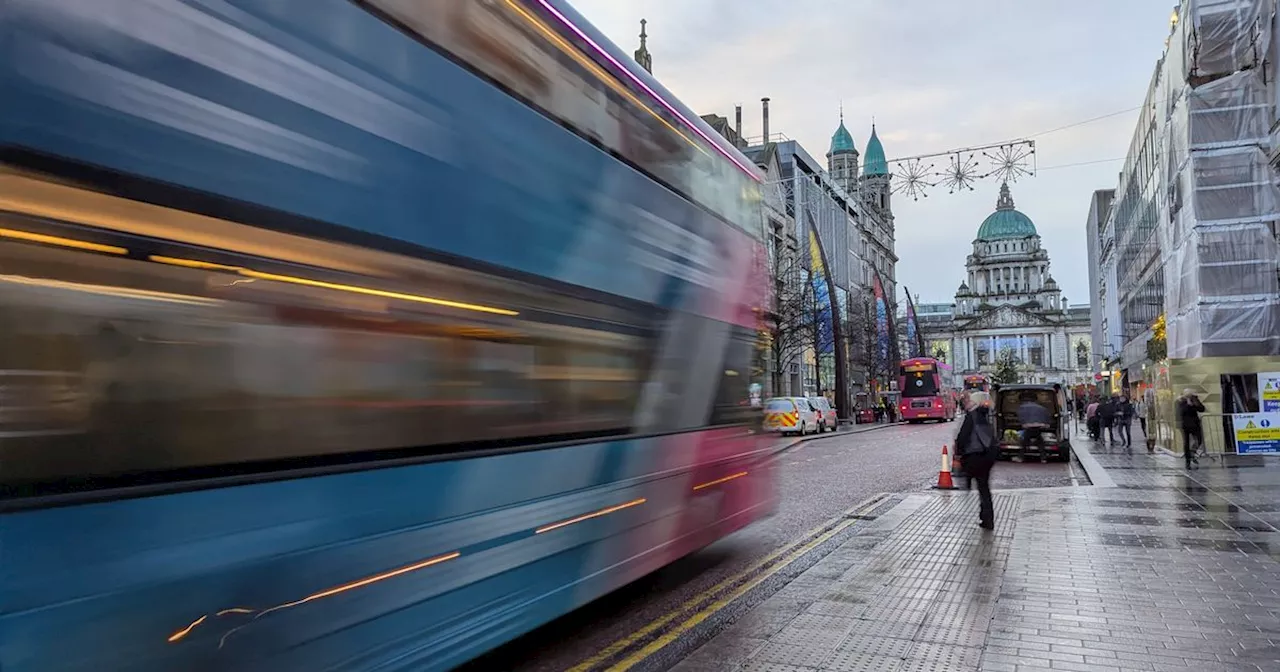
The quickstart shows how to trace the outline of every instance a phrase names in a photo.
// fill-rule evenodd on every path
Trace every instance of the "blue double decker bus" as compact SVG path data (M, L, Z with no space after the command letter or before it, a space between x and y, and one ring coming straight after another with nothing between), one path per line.
M758 173L749 161L559 0L0 0L0 570L0 670L449 669L769 514L775 502L773 477L748 404L764 282Z

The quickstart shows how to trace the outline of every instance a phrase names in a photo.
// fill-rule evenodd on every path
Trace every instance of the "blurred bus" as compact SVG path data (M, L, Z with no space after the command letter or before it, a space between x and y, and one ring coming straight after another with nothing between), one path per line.
M991 382L988 376L984 374L966 375L963 380L964 392L980 391L989 393L991 390Z
M758 175L754 166L560 0L307 0L6 0L0 19L0 316L0 542L7 551L0 579L0 668L5 670L448 669L766 516L775 505L774 479L752 426L751 367L767 281L762 275Z
M949 370L943 370L945 365L933 358L922 357L903 360L899 367L899 388L901 395L899 410L903 420L914 423L930 420L951 421L956 418L956 401L949 381L950 375Z

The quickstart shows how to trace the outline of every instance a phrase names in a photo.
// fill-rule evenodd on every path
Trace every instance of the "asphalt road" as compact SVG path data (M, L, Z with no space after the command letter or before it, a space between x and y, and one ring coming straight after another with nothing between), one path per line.
M776 514L718 542L534 632L462 668L467 672L506 670L525 672L548 672L566 670L635 631L797 538L801 533L831 519L877 493L920 491L937 483L942 444L951 444L960 420L950 423L923 425L896 425L862 433L835 435L802 443L779 454L780 504ZM1079 464L1004 462L993 473L993 488L1072 486L1074 478L1087 485Z

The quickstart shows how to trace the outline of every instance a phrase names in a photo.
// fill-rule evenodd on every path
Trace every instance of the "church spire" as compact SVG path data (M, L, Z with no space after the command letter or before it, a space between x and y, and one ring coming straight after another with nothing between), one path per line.
M1014 210L1015 207L1007 181L1002 183L996 208L998 211L1005 210Z
M647 48L646 41L647 37L646 28L647 21L643 18L640 20L641 30L639 34L640 40L640 46L634 53L634 60L643 68L652 75L652 60L651 55Z

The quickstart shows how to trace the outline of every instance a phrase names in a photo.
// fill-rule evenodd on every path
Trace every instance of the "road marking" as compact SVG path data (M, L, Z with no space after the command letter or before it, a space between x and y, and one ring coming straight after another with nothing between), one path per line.
M839 523L832 529L792 553L782 562L712 603L635 653L615 665L608 668L609 672L624 672L673 642L679 637L758 585L771 577L813 549L859 521L853 517Z
M674 641L680 636L783 569L805 554L860 520L857 516L876 506L889 497L890 493L881 493L865 500L854 507L805 532L794 541L770 554L747 569L700 593L669 613L610 645L581 663L571 668L569 672L585 672L598 669L619 672L629 669ZM605 666L611 660L640 644L682 616L687 618L614 665ZM739 583L738 587L717 598L718 594Z

